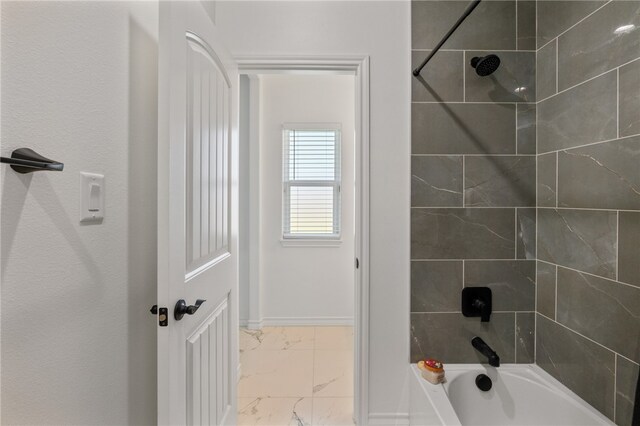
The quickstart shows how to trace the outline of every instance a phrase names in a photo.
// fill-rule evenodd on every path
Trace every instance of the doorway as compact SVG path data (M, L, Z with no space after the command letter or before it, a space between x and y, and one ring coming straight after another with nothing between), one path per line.
M241 347L239 395L239 423L245 415L259 417L265 424L354 424L367 412L368 334L368 124L367 58L347 59L341 58L335 60L239 59L241 76L240 127L241 149L240 206L240 293ZM323 234L300 239L300 220L304 221L306 189L300 187L300 181L287 182L287 176L304 176L304 164L291 147L309 147L307 138L317 138L321 130L325 163L328 151L335 150L340 180L331 184L339 195L330 198L327 182L315 182L326 196L314 201L325 208ZM277 114L267 104L269 95L279 92L278 96L302 99L301 88L315 78L320 84L321 78L349 88L350 120L319 114L314 117L305 116L294 109L287 114ZM321 97L330 98L328 89L307 93L306 99L322 103ZM270 358L283 365L284 376L260 374L278 369L267 365ZM286 168L293 163L299 169L296 174ZM324 417L322 411L335 413L333 418ZM317 169L319 165L316 158L310 165ZM247 172L243 181L243 165ZM333 216L325 213L333 208ZM255 425L256 418L247 422Z

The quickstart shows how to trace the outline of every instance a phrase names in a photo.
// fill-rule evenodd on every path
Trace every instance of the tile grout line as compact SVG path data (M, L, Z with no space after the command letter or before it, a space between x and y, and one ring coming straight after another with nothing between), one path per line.
M640 287L623 281L619 281L616 279L611 278L598 275L566 266L557 264L541 259L537 259L537 261L550 265L555 266L558 268L563 268L571 271L590 276L604 280L612 282L612 283L630 287L639 291L640 291Z
M466 156L464 154L462 157L462 208L466 208L466 192L465 188L466 180L466 159L465 161Z
M518 260L518 208L515 208L514 211L514 260Z
M542 206L538 209L550 210L548 209L559 210L568 210L591 211L604 211L613 212L617 211L634 213L640 210L626 209L602 208L572 207L556 206L546 207ZM465 208L484 209L492 209L496 210L513 209L530 209L537 208L534 206L524 206L468 206ZM466 207L458 206L443 207L441 206L410 206L411 209L431 209L435 210L450 209L463 209Z
M538 49L489 49L491 50L483 49L462 49L446 48L442 48L438 50L441 52L467 52L465 51L472 52L513 52L518 53L516 52L535 53ZM412 46L411 51L414 52L430 52L434 49L414 48Z
M521 157L534 157L563 151L571 151L576 149L588 147L611 142L616 142L639 137L640 133L635 133L637 134L627 135L622 137L603 140L570 147L562 148L554 150L551 150L536 154L520 154ZM458 156L481 157L502 157L515 156L515 154L470 154L448 153L427 153L423 154L419 153L412 153L411 156L419 157L450 156Z
M609 4L612 0L609 0L609 1L599 7L581 19L565 30L555 36L554 38L558 38L566 33L591 16L593 15L603 8ZM539 50L543 48L549 44L554 40L552 39L547 42L539 48L536 50Z
M582 85L594 80L607 74L617 70L622 67L624 67L634 62L639 60L640 58L637 58L619 65L609 69L599 74L582 81L564 89L559 92L556 86L556 93L539 100L538 103L546 101L558 95L562 94L575 88ZM411 103L418 103L420 102L414 101ZM451 103L449 102L442 102L445 103ZM507 101L502 103L508 103ZM522 103L527 103L525 102L519 102Z
M411 101L411 104L468 104L472 105L477 104L503 105L529 104L534 104L534 102L525 102L503 101L498 102L484 101L470 101L464 100L462 101Z
M517 354L517 312L514 312L514 360L516 364L517 362L518 357Z
M618 138L613 138L605 140L597 141L575 146L563 148L555 150L546 151L538 155L550 154L549 153L564 151L569 151L580 148L588 147L600 144L611 142L622 141L631 138L635 138L640 136L640 133L636 133L638 134L629 135Z
M515 38L516 50L517 52L519 48L518 43L519 40L518 35L518 6L519 0L515 0Z
M557 311L558 311L557 307L558 303L558 266L554 264L555 268L555 281L554 285L555 289L554 305L554 321L557 321L557 315L558 317Z
M556 154L556 158L555 179L555 208L557 209L559 204L558 200L559 200L559 170L559 151L557 151Z
M538 56L539 50L536 49L535 57L536 83L536 103L535 101L536 114L534 122L536 131L535 136L536 169L535 172L535 227L535 254L534 258L535 270L535 296L534 305L535 309L534 316L534 364L537 364L538 317L537 315L538 309L538 264L537 260L539 251L538 250L538 243L539 239L538 234L538 213L539 195L538 186L539 175L538 170L539 158L538 137L539 133L538 128L538 108L539 100L537 94L539 87L537 83L538 75ZM535 0L535 43L537 48L538 38L538 0Z
M462 259L462 287L464 290L465 286L465 263L466 259Z
M585 339L599 346L604 349L605 349L615 355L619 354L613 350L594 340L580 333L561 323L550 318L542 313L538 312L537 314L556 324Z
M515 262L513 261L522 262L534 262L534 259L515 259L511 258L495 259L482 259L468 258L464 259L458 258L447 258L445 259L411 259L412 262L464 262L468 261L475 262L482 262L486 261L495 262L499 261L502 262Z
M472 157L515 157L517 154L411 154L412 157L443 157L456 156L461 157L465 156ZM518 157L536 157L536 154L519 154Z
M617 68L616 69L616 125L616 135L618 139L620 136L620 119L619 115L620 105L620 67L619 67Z
M617 385L617 379L618 359L618 355L617 352L614 356L614 376L613 397L613 420L615 424L616 418L616 413Z
M466 51L462 50L462 60L463 80L463 99L462 103L466 103L466 69L465 65L466 61Z
M556 61L555 59L556 66L555 73L555 94L551 96L555 96L557 93L558 95L559 84L558 79L559 81L559 44L558 39L559 41L559 36L555 38Z
M620 224L620 211L616 211L616 281L619 281L619 246Z

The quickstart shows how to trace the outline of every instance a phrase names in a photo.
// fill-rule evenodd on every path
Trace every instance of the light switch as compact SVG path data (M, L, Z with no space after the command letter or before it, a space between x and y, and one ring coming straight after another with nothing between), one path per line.
M82 172L81 173L81 222L101 222L104 217L104 175Z

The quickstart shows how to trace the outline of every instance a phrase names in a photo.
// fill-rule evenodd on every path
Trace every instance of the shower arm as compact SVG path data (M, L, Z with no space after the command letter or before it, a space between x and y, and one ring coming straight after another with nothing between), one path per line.
M463 14L453 26L445 35L442 39L421 64L413 70L413 76L418 77L421 71L424 67L429 61L438 51L442 46L456 30L462 23L472 12L478 5L482 0L474 0L467 8Z

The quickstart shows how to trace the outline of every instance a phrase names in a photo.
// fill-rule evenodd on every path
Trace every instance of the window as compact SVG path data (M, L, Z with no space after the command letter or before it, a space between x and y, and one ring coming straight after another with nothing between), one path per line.
M316 124L310 125L293 124L283 126L283 239L305 239L339 239L340 233L340 124Z

